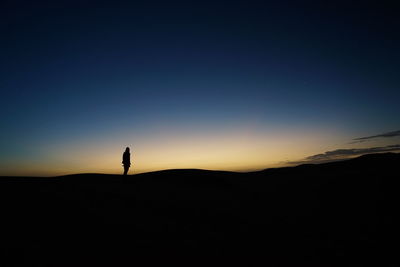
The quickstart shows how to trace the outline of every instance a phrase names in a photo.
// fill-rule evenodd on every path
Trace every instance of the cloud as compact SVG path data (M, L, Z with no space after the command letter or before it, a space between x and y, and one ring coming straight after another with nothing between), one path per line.
M377 135L370 136L357 138L353 139L353 142L350 143L356 143L368 141L372 139L379 138L387 138L400 136L400 130L398 131L394 131L381 134Z
M400 144L395 144L397 145L392 145L381 147L360 148L354 149L339 149L325 152L325 153L313 155L305 158L305 159L298 161L292 161L286 163L290 164L294 164L317 163L321 163L345 159L366 154L375 153L389 152L393 152L400 151Z

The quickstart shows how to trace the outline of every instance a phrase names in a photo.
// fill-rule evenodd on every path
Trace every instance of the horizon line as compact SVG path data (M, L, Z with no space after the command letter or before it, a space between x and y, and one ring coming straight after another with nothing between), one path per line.
M293 165L286 166L280 167L273 167L261 169L254 170L236 171L213 169L187 168L169 169L163 169L151 171L135 173L133 174L129 174L126 176L131 176L145 174L170 171L200 171L217 172L240 173L244 173L259 172L274 169L293 168L305 165L318 165L323 164L343 161L350 160L358 158L369 155L388 154L400 154L399 152L379 152L377 153L372 153L360 155L352 157L337 159L333 159L328 161L322 162L306 162ZM99 175L120 176L124 176L123 174L109 173L84 172L82 173L74 173L59 175L50 176L22 175L0 175L0 177L27 178L53 178L69 176L80 175Z

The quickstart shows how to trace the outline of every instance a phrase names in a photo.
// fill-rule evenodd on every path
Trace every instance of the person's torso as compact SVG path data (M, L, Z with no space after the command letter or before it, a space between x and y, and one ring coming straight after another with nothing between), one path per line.
M129 163L130 161L130 153L128 152L124 152L123 157L123 162Z

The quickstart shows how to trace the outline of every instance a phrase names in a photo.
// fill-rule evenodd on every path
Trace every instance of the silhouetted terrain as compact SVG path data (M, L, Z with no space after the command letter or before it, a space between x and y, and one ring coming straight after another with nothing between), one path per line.
M34 178L0 177L1 219L1 266L136 266L249 266L394 266L398 262L394 234L399 226L395 221L399 208L399 178L400 154L389 153L368 155L346 161L315 165L304 165L291 168L269 169L264 171L248 173L239 173L196 170L170 170L123 177L118 175L84 174L50 178Z

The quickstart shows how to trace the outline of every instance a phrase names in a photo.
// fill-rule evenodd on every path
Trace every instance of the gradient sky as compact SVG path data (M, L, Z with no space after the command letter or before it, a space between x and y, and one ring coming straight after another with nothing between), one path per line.
M400 130L400 58L399 9L381 1L210 1L147 1L128 4L115 1L49 1L42 3L35 1L2 1L0 12L0 88L1 92L0 175L54 175L83 172L122 173L121 159L125 146L132 148L133 173L172 168L196 168L230 170L252 170L285 165L291 162L299 162L310 156L339 149L382 147L400 144L399 135L373 138L360 142L351 142L355 139Z

